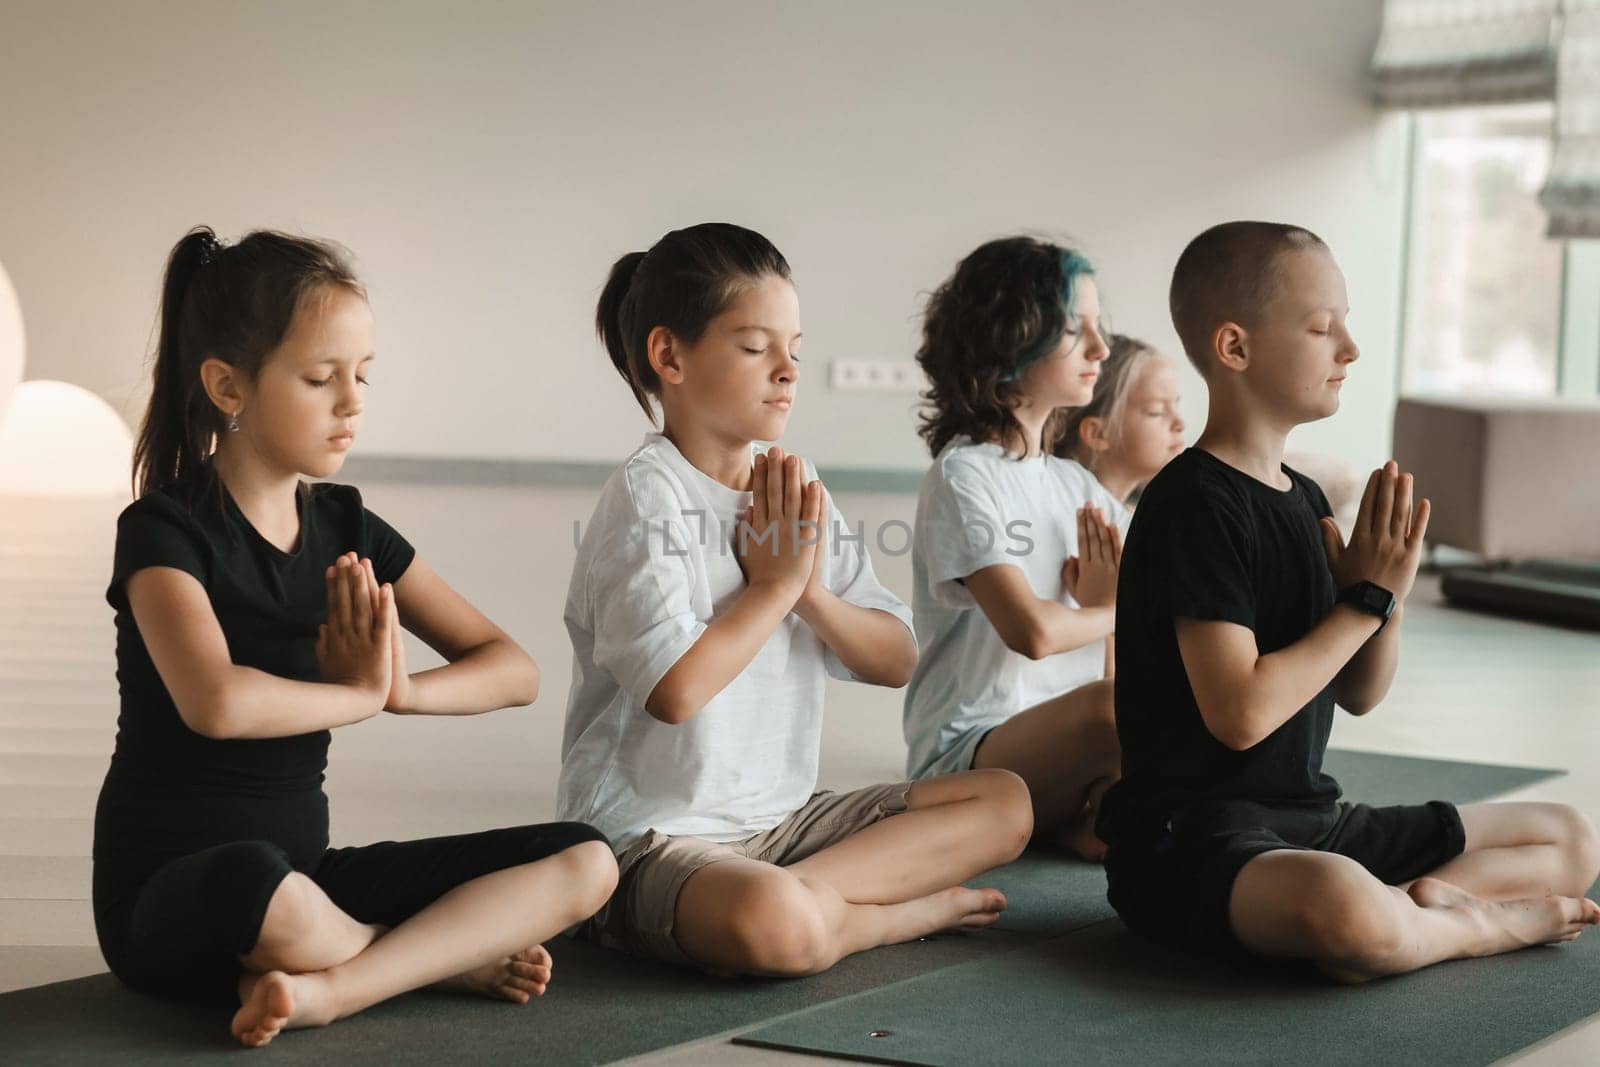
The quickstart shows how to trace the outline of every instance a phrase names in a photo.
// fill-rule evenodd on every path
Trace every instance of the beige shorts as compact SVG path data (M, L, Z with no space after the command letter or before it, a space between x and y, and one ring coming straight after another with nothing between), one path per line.
M825 791L813 794L805 805L770 830L734 842L715 842L691 836L671 836L651 829L630 845L618 858L619 886L607 904L580 928L579 935L634 955L697 967L701 965L681 950L673 934L676 902L689 876L709 864L731 859L751 859L780 866L791 865L885 818L906 811L910 781L872 786L844 793Z

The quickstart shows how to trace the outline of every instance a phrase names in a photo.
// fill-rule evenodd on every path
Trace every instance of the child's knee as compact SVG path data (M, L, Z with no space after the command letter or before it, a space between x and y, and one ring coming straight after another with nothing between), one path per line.
M1561 805L1560 812L1564 827L1564 845L1569 858L1569 864L1577 879L1575 895L1584 895L1600 873L1600 834L1589 816L1573 807Z
M281 881L270 898L255 945L249 954L251 962L271 967L283 962L279 957L283 951L302 944L317 932L323 893L310 878L299 872L290 872Z
M571 846L556 855L564 868L574 906L583 913L577 917L580 921L598 911L612 895L618 883L618 867L610 846L604 840L589 840Z
M798 878L764 880L730 908L727 921L730 940L749 971L761 974L796 977L820 973L836 962L835 936L828 916L812 891Z
M1351 859L1333 854L1302 852L1272 857L1257 857L1242 871L1230 904L1231 922L1248 947L1267 954L1303 957L1348 971L1376 974L1403 948L1405 935L1394 891L1377 880Z
M1341 871L1330 875L1318 892L1303 895L1300 904L1299 919L1310 942L1316 946L1318 957L1364 972L1379 973L1403 949L1406 933L1397 910L1394 892L1372 879Z
M1032 836L1034 825L1033 801L1026 782L1014 772L999 768L986 768L969 772L981 776L980 793L993 815L993 833L985 833L985 840L994 842L1002 857L998 862L1008 862L1021 853Z

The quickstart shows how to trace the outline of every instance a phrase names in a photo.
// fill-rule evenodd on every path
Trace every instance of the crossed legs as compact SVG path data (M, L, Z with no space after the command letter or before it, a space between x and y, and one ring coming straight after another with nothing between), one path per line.
M1600 841L1589 818L1565 805L1541 803L1472 804L1459 809L1466 836L1466 851L1425 876L1398 886L1385 885L1354 860L1333 853L1280 850L1257 855L1240 870L1229 899L1231 929L1246 948L1263 955L1305 958L1342 981L1358 981L1411 971L1447 959L1498 954L1533 945L1570 940L1600 920L1600 907L1585 897L1600 870Z
M245 1045L264 1045L283 1029L326 1024L406 991L443 982L521 1002L542 992L549 977L549 958L539 943L596 911L615 888L616 865L607 843L586 840L540 860L489 873L460 884L391 930L358 922L341 910L313 880L296 872L283 879L270 900L257 943L241 960L245 970L238 985L242 1004L232 1021L233 1034Z
M690 875L678 896L673 931L681 949L700 964L725 973L795 976L819 973L847 955L881 945L907 941L953 927L982 927L997 921L1006 901L996 889L967 889L959 883L1019 856L1032 831L1032 810L1024 783L1006 771L980 770L925 779L910 786L905 812L888 817L786 867L748 859L729 859L710 864Z

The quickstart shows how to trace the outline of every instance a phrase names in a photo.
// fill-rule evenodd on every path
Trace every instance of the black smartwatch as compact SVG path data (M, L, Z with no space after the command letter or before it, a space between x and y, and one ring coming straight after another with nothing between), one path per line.
M1359 611L1380 618L1379 633L1386 626L1397 605L1396 597L1389 591L1369 581L1364 580L1341 589L1338 593L1336 603L1347 604Z

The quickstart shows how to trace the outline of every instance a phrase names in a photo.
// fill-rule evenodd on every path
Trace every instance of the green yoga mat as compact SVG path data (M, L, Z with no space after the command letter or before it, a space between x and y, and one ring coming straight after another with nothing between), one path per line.
M1131 934L1113 919L1033 947L949 968L789 1017L734 1038L742 1044L885 1063L922 1065L1125 1064L1409 1064L1488 1065L1599 1011L1600 993L1593 980L1600 965L1600 935L1591 932L1568 944L1535 948L1490 959L1457 961L1358 987L1335 986L1298 966L1230 967L1164 949Z
M981 1063L998 1067L1042 1062L1172 1064L1490 1064L1599 1011L1600 991L1592 979L1600 965L1600 936L1592 932L1567 945L1542 947L1484 960L1454 961L1408 975L1355 987L1336 986L1302 965L1270 961L1231 965L1172 950L1135 936L1115 918L1032 946L928 974L791 1016L734 1038L741 1044L876 1062L936 1066ZM1349 796L1382 803L1409 803L1437 797L1469 802L1528 784L1527 772L1517 768L1330 753L1329 765Z
M604 1063L740 1029L887 987L903 990L910 979L1002 957L1093 926L1111 916L1099 867L1032 852L1017 862L974 881L1005 890L1011 907L999 925L977 934L943 936L859 954L814 979L718 981L681 969L637 961L583 942L559 938L549 946L557 964L549 994L526 1007L431 993L403 996L326 1029L283 1034L264 1054L275 1062L335 1062L360 1056L402 1063L535 1061L551 1065ZM30 1064L197 1062L237 1054L224 1015L211 1009L162 1001L129 992L106 974L0 995L0 1050ZM1555 771L1329 752L1329 766L1354 795L1381 803L1408 802L1437 795L1464 801L1487 797L1559 774Z
M378 1054L388 1063L532 1061L553 1065L606 1063L737 1029L906 978L1007 951L1098 922L1110 915L1100 868L1050 855L1032 853L980 880L1006 892L1014 910L1000 925L978 933L942 936L857 954L824 974L803 980L716 980L686 969L632 959L586 942L561 937L548 944L556 965L547 995L523 1007L459 996L422 992L394 999L324 1030L295 1032L278 1038L269 1048L274 1061L320 1063ZM29 1064L198 1062L238 1052L227 1031L227 1013L138 995L104 974L0 995L0 1052L17 1052Z

